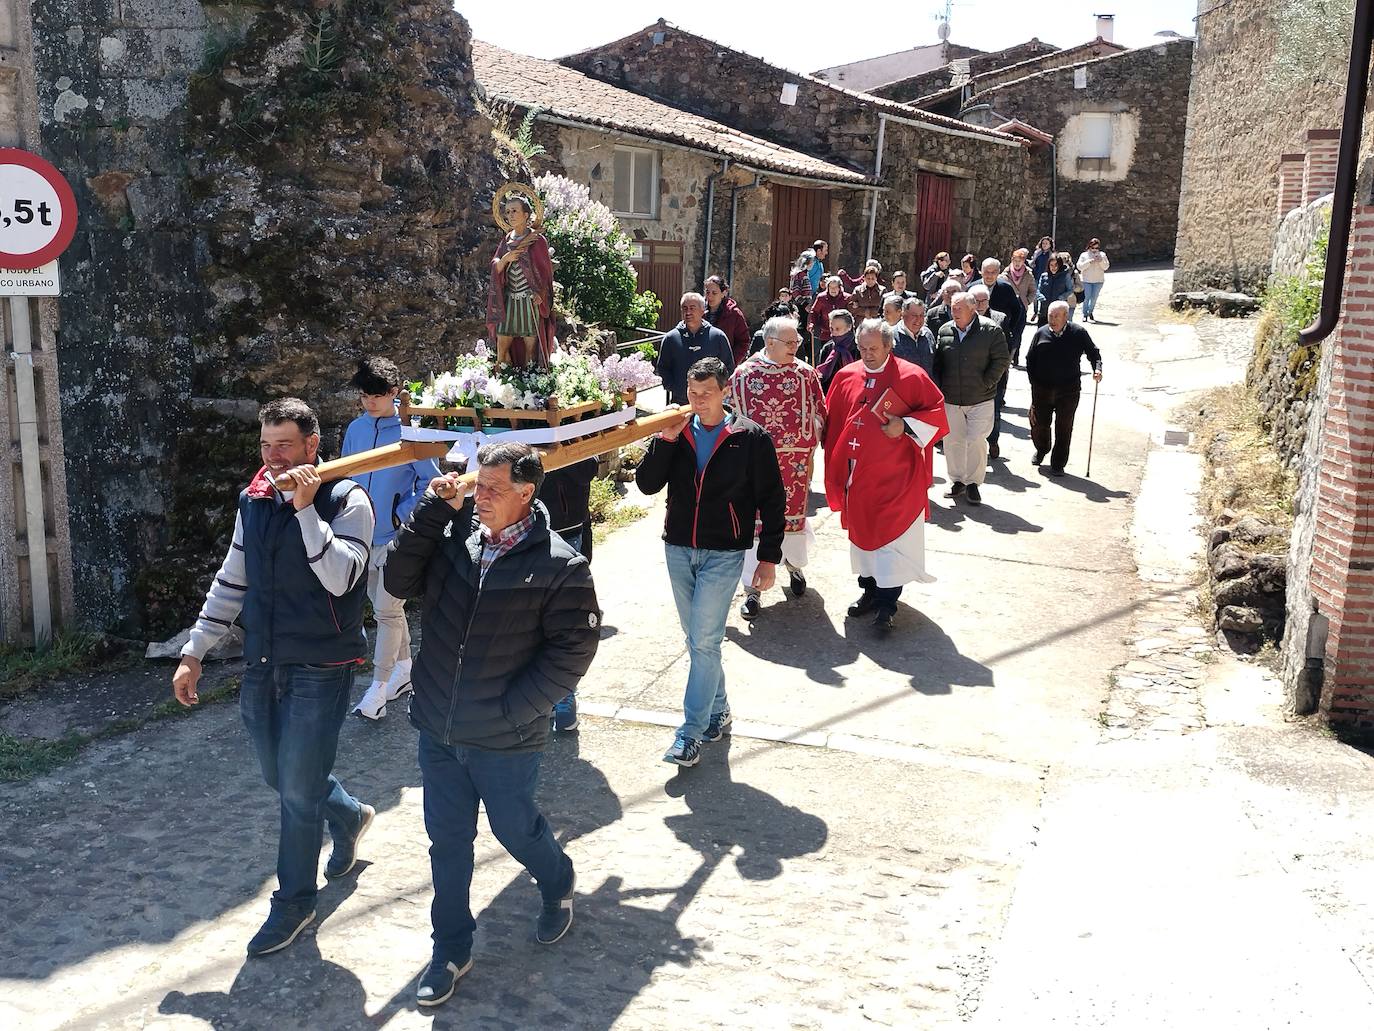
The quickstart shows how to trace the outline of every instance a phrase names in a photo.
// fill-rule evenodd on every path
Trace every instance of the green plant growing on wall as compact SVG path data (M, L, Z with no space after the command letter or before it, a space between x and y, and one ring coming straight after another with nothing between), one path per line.
M306 68L319 75L327 75L336 69L340 61L337 46L337 32L334 13L330 9L326 8L310 16L307 23L302 61Z
M527 161L544 155L548 152L543 145L536 142L533 138L533 133L536 117L541 109L533 108L527 112L513 137L514 147Z
M1302 269L1295 275L1283 277L1275 281L1267 291L1256 328L1256 345L1247 373L1247 384L1253 393L1263 381L1272 375L1271 365L1282 361L1287 368L1278 371L1291 385L1286 392L1290 401L1307 399L1315 387L1320 370L1321 344L1305 345L1299 342L1299 332L1313 322L1319 309L1329 241L1329 213L1328 219L1317 235ZM1266 429L1273 428L1274 412L1272 406L1260 405L1259 420Z

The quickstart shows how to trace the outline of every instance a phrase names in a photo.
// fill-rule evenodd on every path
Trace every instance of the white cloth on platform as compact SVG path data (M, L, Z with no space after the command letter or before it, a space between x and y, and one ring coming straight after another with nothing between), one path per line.
M924 556L924 533L925 517L921 514L899 538L873 551L865 551L850 543L851 570L858 575L874 578L880 588L898 587L910 582L925 583L935 582L935 578L926 571Z
M810 548L816 537L809 520L804 525L802 531L784 534L782 545L783 562L799 569L807 565ZM758 567L758 544L757 540L746 553L740 583L747 588L751 585L755 573Z

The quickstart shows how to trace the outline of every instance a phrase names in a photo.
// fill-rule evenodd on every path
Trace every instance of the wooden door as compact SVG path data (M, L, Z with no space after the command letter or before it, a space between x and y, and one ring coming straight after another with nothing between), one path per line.
M915 231L916 246L911 265L917 274L929 266L935 254L941 251L950 251L955 268L961 255L954 254L953 238L954 178L924 172L917 175L917 209Z
M657 327L635 327L665 331L674 327L680 319L680 299L684 290L683 243L673 241L639 241L634 246L631 264L636 274L639 292L652 291L662 304Z
M831 196L829 190L795 187L772 184L774 208L772 231L772 284L769 294L770 300L779 288L788 285L791 266L800 253L819 239L825 239L829 236Z

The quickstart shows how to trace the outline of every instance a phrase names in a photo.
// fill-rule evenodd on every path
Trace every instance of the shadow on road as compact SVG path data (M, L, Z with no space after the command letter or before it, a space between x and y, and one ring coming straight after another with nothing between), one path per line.
M576 897L576 920L567 938L552 948L538 946L531 937L539 895L525 874L515 877L478 917L473 970L461 983L457 996L434 1014L434 1028L470 1028L476 1026L610 1028L664 966L689 967L712 943L685 936L677 923L713 875L728 858L746 880L770 880L783 874L785 860L821 850L829 834L825 822L731 776L729 737L707 749L698 767L681 770L660 790L685 802L690 812L667 817L664 824L699 857L688 871L677 857L664 856L665 884L626 886L621 875L583 863L578 873L582 884L600 883ZM555 737L545 758L541 802L565 844L621 820L622 804L599 769L580 757L578 734ZM372 1022L399 1010L415 1008L413 981L387 1003ZM660 788L625 803L651 802ZM672 877L678 867L687 875L678 883ZM565 1003L559 986L567 988Z
M838 670L850 666L862 654L889 671L909 676L911 687L924 695L951 694L953 684L991 686L994 682L990 668L962 655L948 634L904 599L900 603L894 631L884 634L871 627L871 617L846 618L840 629L830 622L820 597L813 590L799 599L788 599L767 607L747 630L727 626L726 638L753 656L772 664L803 669L811 681L841 688L847 679ZM800 640L807 641L807 648L797 647ZM854 584L854 597L860 589Z
M1048 473L1042 471L1041 475L1051 483L1083 495L1088 500L1095 503L1104 503L1129 497L1129 493L1125 491L1111 490L1092 480L1068 473L1060 477L1049 477Z

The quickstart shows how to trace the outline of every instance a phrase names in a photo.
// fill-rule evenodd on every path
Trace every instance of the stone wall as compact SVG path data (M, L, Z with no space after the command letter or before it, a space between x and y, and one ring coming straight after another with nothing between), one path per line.
M1192 41L1178 40L1094 60L1078 67L1086 70L1087 88L1075 89L1075 67L1065 67L978 93L966 105L990 104L998 117L1017 118L1055 136L1058 167L1058 246L1077 255L1095 235L1116 264L1170 259L1175 245L1189 79L1192 65ZM1114 116L1113 153L1107 164L1080 159L1079 143L1085 114L1107 112Z
M1340 120L1346 57L1326 63L1320 74L1278 82L1273 73L1281 70L1284 5L1270 0L1233 0L1227 4L1205 3L1198 21L1179 212L1174 284L1175 291L1213 287L1257 293L1268 280L1276 226L1277 172L1280 154L1302 150L1307 129L1336 127ZM1342 24L1348 53L1350 25Z
M978 55L959 61L952 61L935 69L872 88L867 91L876 96L901 102L905 102L943 90L951 86L957 76L961 81L1003 68L1056 52L1059 48L1035 38L1022 44L999 51Z
M670 26L657 26L628 38L564 59L572 67L628 90L646 95L856 170L872 172L876 158L880 113L915 121L921 116L793 73ZM885 132L882 182L890 188L880 195L873 254L886 268L901 267L920 272L931 256L915 254L916 175L920 170L953 176L961 181L955 224L956 243L979 254L1004 254L1030 230L1035 205L1049 192L1046 180L1029 175L1035 161L1024 147L978 133L972 126L947 131L938 124L908 125L888 119ZM832 258L826 265L857 271L865 257L870 209L862 191L849 191L833 204L835 231L831 234ZM786 83L798 86L795 105L781 104L778 100ZM653 43L655 31L663 32L663 42Z
M134 635L164 632L194 613L202 589L227 544L233 497L222 485L246 482L258 464L252 448L226 455L216 443L232 437L243 443L243 417L268 397L297 393L321 410L327 452L336 452L340 429L357 411L347 380L358 355L381 352L417 375L448 362L480 329L488 253L496 238L486 212L502 173L493 157L489 122L478 112L466 23L441 0L206 4L185 0L92 5L78 0L33 0L43 143L77 189L82 231L63 259L61 369L68 480L83 486L72 498L71 531L79 602L85 623ZM227 477L212 462L236 466Z
M1332 202L1331 196L1326 196L1289 212L1280 223L1275 235L1275 243L1271 264L1270 285L1285 277L1298 275L1307 263L1313 246L1318 238L1330 225Z

